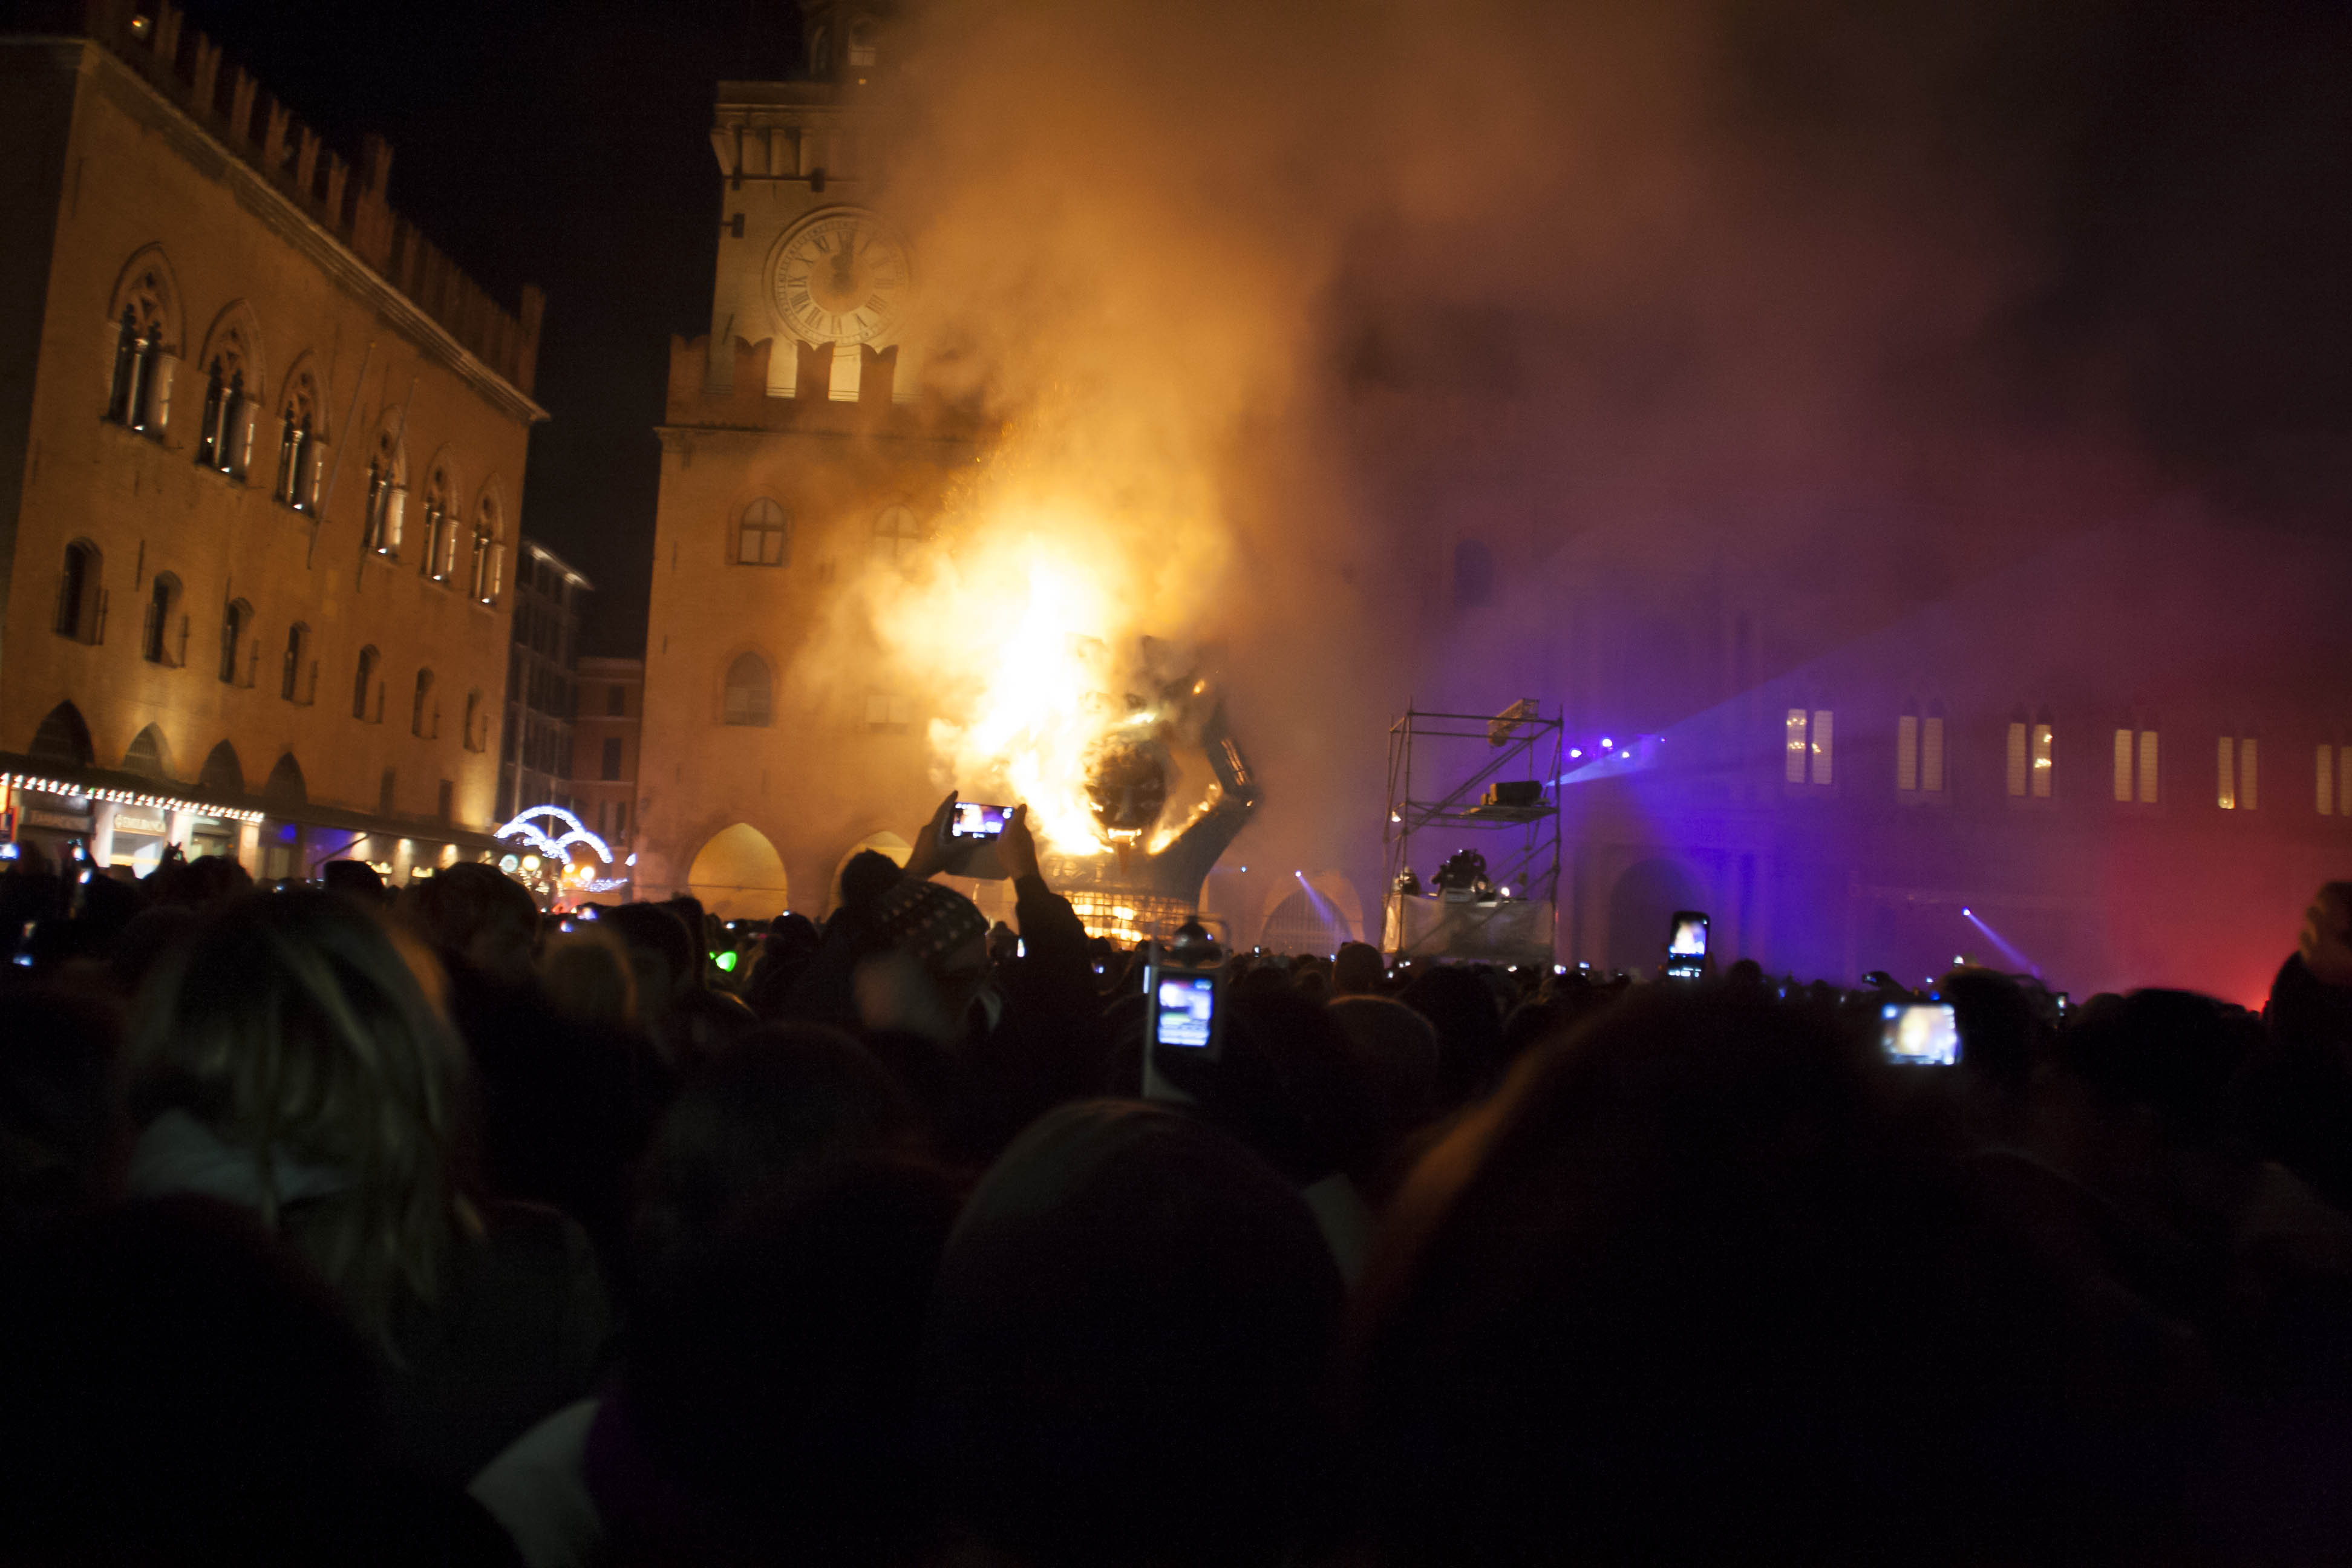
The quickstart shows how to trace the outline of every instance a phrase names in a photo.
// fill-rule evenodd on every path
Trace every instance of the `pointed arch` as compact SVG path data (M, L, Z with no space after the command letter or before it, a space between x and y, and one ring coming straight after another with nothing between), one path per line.
M265 783L262 790L263 797L275 806L298 806L307 803L307 788L303 772L291 750L280 755Z
M280 385L273 416L278 454L273 492L276 500L298 511L315 510L324 457L331 437L328 403L316 355L307 351L296 356Z
M156 345L165 353L178 353L184 331L181 294L176 278L160 244L149 244L132 254L121 268L110 295L109 321L120 321L127 310L131 312L133 326L143 338L152 331Z
M419 527L419 573L433 581L446 583L451 577L456 552L457 520L453 510L459 492L451 448L446 446L436 452L425 468Z
M208 791L231 796L243 795L245 786L241 763L232 743L224 739L208 752L199 776L200 785Z
M37 761L64 765L86 767L93 763L95 752L88 725L75 704L68 700L58 703L44 716L28 746L29 756Z
M366 549L395 559L399 554L404 530L408 472L404 430L404 405L388 405L383 411L369 448L363 529Z
M122 763L123 771L163 781L169 781L173 776L169 744L158 725L151 722L141 730L126 751Z
M474 503L470 552L465 564L465 579L469 595L479 603L495 604L501 585L504 542L503 537L507 510L499 481L494 476L484 480Z
M258 316L247 300L238 299L223 307L208 328L195 362L201 373L209 375L217 363L224 374L242 374L247 395L257 402L266 402L266 369Z

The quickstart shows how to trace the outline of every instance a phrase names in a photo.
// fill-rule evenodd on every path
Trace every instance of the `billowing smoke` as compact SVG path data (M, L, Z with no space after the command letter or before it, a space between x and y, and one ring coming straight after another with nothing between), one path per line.
M1801 627L1842 637L1902 614L2054 529L2114 520L2181 478L2146 456L2122 327L2085 289L2084 215L2130 226L2095 193L2122 15L2110 8L1448 0L929 0L887 42L905 130L885 203L914 238L931 375L1004 420L1003 443L959 493L927 576L874 601L872 631L944 712L931 737L942 773L1043 794L1088 742L1099 679L1084 651L1153 636L1221 648L1235 720L1268 784L1265 835L1312 865L1360 851L1378 805L1384 720L1410 698L1485 710L1541 693L1591 724L1662 725L1813 653ZM1774 611L1754 647L1733 645L1741 605ZM1066 785L1049 825L1079 832Z

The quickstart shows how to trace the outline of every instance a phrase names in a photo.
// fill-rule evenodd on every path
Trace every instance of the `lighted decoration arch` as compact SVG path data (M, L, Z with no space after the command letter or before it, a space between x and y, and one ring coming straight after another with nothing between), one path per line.
M603 865L611 866L613 858L609 847L600 837L586 828L580 818L565 808L550 805L531 807L495 831L496 838L519 840L542 855L558 859L568 859L568 848L576 843L589 845ZM551 834L532 820L541 817L550 818L563 830L560 835Z

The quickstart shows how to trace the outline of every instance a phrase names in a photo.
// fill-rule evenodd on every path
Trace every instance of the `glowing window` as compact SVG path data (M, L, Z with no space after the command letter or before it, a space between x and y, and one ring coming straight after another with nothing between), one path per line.
M1807 743L1808 710L1802 708L1790 708L1786 714L1786 751L1783 779L1789 784L1801 784L1806 781L1808 755Z
M1906 711L1899 717L1896 742L1896 786L1899 792L1913 793L1919 788L1919 757L1918 753L1920 721L1916 713Z
M1940 795L1945 789L1946 720L1942 713L1931 710L1923 721L1920 763L1921 789L1926 793Z

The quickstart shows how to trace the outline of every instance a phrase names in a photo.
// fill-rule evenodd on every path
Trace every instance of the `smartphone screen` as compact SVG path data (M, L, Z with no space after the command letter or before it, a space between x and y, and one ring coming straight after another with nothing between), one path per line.
M1668 950L1671 958L1704 958L1707 952L1708 920L1706 915L1685 911L1675 914Z
M1206 1048L1212 1042L1216 998L1216 982L1213 974L1161 972L1157 976L1157 989L1154 1003L1154 1040L1161 1046Z
M1701 974L1707 951L1709 919L1704 911L1680 910L1672 917L1665 970L1666 976L1681 979L1696 979Z
M1906 1065L1951 1066L1959 1060L1960 1045L1954 1006L1948 1003L1903 1004L1890 1003L1882 1007L1882 1052L1888 1062Z
M1010 807L967 802L959 802L949 826L950 839L991 839L1000 837L1003 832Z

